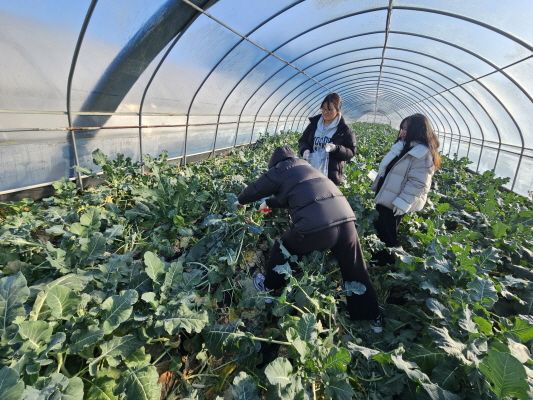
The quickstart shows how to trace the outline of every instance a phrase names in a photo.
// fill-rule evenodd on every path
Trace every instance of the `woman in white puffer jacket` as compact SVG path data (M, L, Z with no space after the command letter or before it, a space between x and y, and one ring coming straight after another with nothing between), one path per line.
M371 188L377 193L374 202L379 215L374 224L379 239L385 243L387 247L394 247L398 245L398 227L405 213L420 211L425 205L434 172L440 167L439 141L433 130L427 117L421 114L415 114L404 119L401 123L398 138L380 164L378 175ZM373 259L379 266L394 262L394 258L387 250L383 250L373 255Z

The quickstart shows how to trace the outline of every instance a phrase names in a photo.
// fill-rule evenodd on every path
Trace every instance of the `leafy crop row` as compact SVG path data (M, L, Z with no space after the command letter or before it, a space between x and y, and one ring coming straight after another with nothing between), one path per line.
M533 209L529 200L497 189L504 181L490 173L471 175L465 172L467 159L444 160L424 211L406 218L401 226L402 248L395 249L397 264L383 269L368 265L386 315L384 334L374 334L365 322L350 322L345 307L346 290L342 286L338 266L328 253L315 253L305 258L293 272L287 263L277 268L289 284L271 305L253 288L252 273L263 265L274 239L289 226L288 214L281 209L266 215L257 212L257 204L238 210L233 204L242 187L265 172L270 154L277 145L296 145L297 133L265 137L253 146L235 151L230 155L179 167L168 164L165 153L158 158L145 157L142 165L120 155L112 161L99 151L93 154L95 164L106 174L102 184L79 195L74 184L64 179L54 183L55 195L37 202L29 199L1 206L0 255L0 399L220 399L224 398L247 399L525 399L533 397L533 270ZM381 125L355 124L359 152L347 168L347 182L342 189L356 213L358 230L367 259L370 250L384 247L371 229L375 215L367 175L390 145L395 133Z

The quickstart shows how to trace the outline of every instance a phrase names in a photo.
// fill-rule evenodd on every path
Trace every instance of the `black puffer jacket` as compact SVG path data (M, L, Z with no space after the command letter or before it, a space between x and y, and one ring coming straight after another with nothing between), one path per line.
M356 151L355 136L350 127L345 122L344 118L341 116L336 132L332 135L331 142L336 145L336 149L330 153L328 167L328 177L337 185L343 182L344 176L344 166L346 162L352 159ZM310 123L304 131L298 142L300 156L306 149L313 153L315 134L320 116L319 115L309 118Z
M318 231L349 221L355 221L355 216L347 200L333 182L305 161L297 158L291 147L284 146L276 148L269 162L269 170L255 181L249 184L240 194L238 199L241 204L250 203L272 195L266 202L270 208L288 208L295 229L304 234Z

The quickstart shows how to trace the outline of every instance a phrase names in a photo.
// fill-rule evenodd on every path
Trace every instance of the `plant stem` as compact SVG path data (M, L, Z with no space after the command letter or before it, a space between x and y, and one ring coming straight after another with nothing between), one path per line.
M293 344L289 342L284 342L270 339L257 337L253 335L250 335L249 338L253 340L261 341L265 342L279 344L289 346Z

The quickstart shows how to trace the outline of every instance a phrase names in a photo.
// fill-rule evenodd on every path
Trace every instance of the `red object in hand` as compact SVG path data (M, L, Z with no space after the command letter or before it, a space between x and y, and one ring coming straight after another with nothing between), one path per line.
M263 208L258 210L260 212L268 213L273 211L269 208Z

